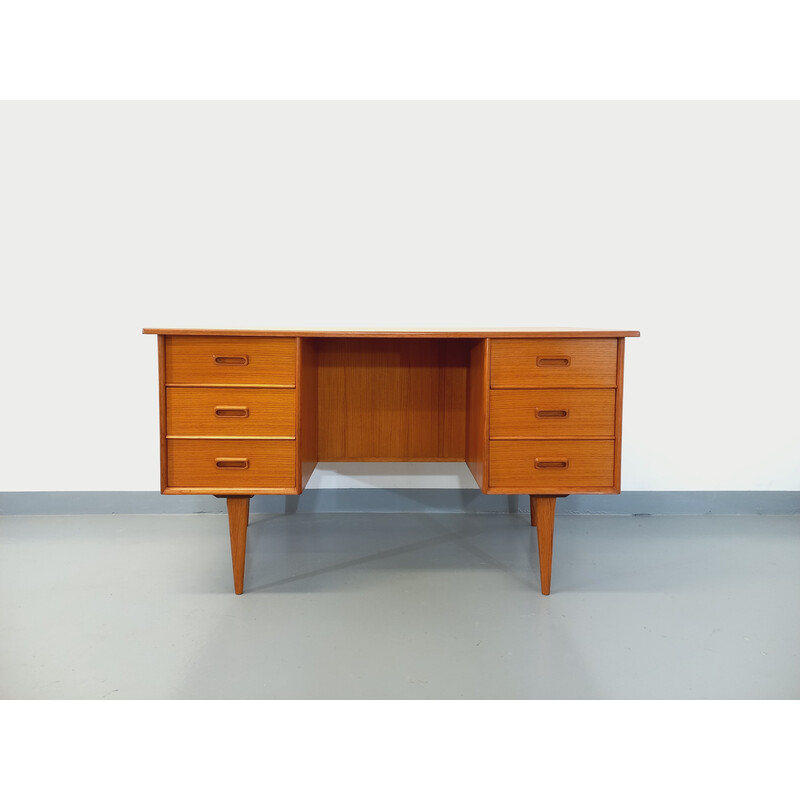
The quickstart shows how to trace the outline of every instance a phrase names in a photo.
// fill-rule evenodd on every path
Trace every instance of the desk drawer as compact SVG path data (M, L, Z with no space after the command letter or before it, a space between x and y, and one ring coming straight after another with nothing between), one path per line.
M208 488L212 493L224 489L247 489L292 488L295 484L295 442L291 440L204 440L170 439L167 444L168 484L170 488Z
M190 385L238 385L294 387L297 346L296 338L272 337L205 336L169 336L166 340L166 383Z
M522 493L535 493L540 489L569 491L587 487L614 487L614 440L585 441L577 440L530 440L526 441L491 441L489 446L490 460L489 469L490 487L514 489Z
M490 437L504 439L545 438L613 437L615 430L615 389L511 389L507 390L490 390Z
M493 339L491 343L491 388L533 388L612 387L616 386L617 354L617 339Z
M272 436L295 437L295 389L202 388L170 387L167 391L167 436Z

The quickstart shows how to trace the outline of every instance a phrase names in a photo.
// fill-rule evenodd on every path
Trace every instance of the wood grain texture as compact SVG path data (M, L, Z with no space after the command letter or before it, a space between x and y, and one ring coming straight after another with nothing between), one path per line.
M235 593L239 595L243 594L243 590L246 554L246 546L250 496L232 496L227 498L227 505L229 524L231 551Z
M230 438L246 436L268 436L295 437L295 389L209 388L171 387L166 389L167 399L167 436L216 436ZM219 416L217 412L225 414L227 409L246 409L247 417Z
M549 595L551 586L552 562L556 497L550 496L530 496L532 510L535 508L536 528L540 571L541 591L542 595Z
M500 328L484 329L480 328L440 329L374 329L274 330L210 329L144 328L142 333L149 334L192 336L297 337L324 338L455 338L464 339L487 338L518 338L523 337L546 338L596 338L637 337L641 334L637 331L547 327L538 328Z
M616 492L620 492L621 488L621 459L622 437L622 409L625 339L619 337L617 347L617 386L615 416L615 438L614 487Z
M490 393L490 437L500 439L527 438L555 438L612 437L615 431L615 389L493 389ZM562 413L567 416L551 416Z
M255 440L251 439L223 440L168 439L168 482L170 488L204 489L211 494L221 494L231 490L259 492L254 490L269 488L278 489L289 488L292 494L295 489L295 440ZM217 467L215 459L246 460L248 465L246 469L229 469Z
M189 385L226 385L295 387L296 340L292 338L209 336L168 336L166 342L166 383ZM244 358L247 363L242 365L218 364L217 359L225 360Z
M166 356L165 352L166 342L166 337L159 335L157 340L158 346L159 416L160 482L160 489L163 494L167 486L168 467L167 462L167 445L166 441L167 425L167 413L165 384L166 380Z
M492 341L491 388L568 388L615 387L616 381L617 340L609 338L588 340L562 338L558 339L506 339ZM540 359L555 361L562 358L569 360L568 366L544 365L537 363Z
M487 467L488 451L488 414L489 339L481 339L472 343L469 354L467 398L466 443L466 463L481 490L485 491L488 484L488 471Z
M295 486L289 486L272 488L268 487L238 486L233 486L221 488L205 487L168 487L164 490L163 495L188 496L213 495L217 496L240 495L244 494L274 496L295 495L299 494Z
M298 391L297 404L298 424L297 449L297 484L299 493L304 489L318 461L318 367L316 339L298 339Z
M331 339L318 339L318 457L320 461L464 461L465 455L466 385L468 356L467 343L461 340L403 339Z
M551 493L572 493L584 487L606 487L610 493L613 489L614 467L614 440L492 440L489 447L490 486L496 490L501 488L510 493ZM568 462L567 468L536 468L536 459L546 463Z

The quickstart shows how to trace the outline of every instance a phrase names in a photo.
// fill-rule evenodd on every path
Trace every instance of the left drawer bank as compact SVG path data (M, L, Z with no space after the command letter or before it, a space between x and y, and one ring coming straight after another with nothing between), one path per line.
M298 373L299 341L292 337L205 336L166 335L160 338L159 358L162 466L162 492L169 494L297 494Z

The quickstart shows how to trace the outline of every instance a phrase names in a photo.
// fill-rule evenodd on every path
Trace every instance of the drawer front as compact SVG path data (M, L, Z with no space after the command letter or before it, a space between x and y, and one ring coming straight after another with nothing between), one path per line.
M490 441L489 487L518 489L522 493L535 493L540 488L570 490L585 487L613 487L614 477L614 440L591 441L571 440L531 440L527 441Z
M490 390L490 438L546 438L551 437L574 438L600 436L613 438L615 430L615 389L511 389L507 390Z
M297 346L296 338L243 337L231 336L168 336L166 342L166 384L208 385L242 385L294 387Z
M617 339L496 339L491 341L491 388L552 388L579 387L614 387L616 383L617 357Z
M180 387L171 387L167 390L167 436L272 436L295 437L295 389L198 388Z
M241 489L292 488L295 484L295 442L291 440L198 440L170 439L167 444L168 484L170 488L206 488L210 490Z

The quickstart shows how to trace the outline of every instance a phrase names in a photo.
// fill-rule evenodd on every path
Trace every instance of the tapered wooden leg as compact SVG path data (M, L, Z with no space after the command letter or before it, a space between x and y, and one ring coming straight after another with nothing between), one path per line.
M557 500L555 496L538 496L530 499L535 510L538 547L542 595L550 595L552 562L555 505Z
M245 566L247 528L248 524L250 496L228 496L227 500L233 572L235 593L239 595L243 594L243 585Z
M535 496L531 495L530 498L531 527L537 527L536 508L536 500Z

